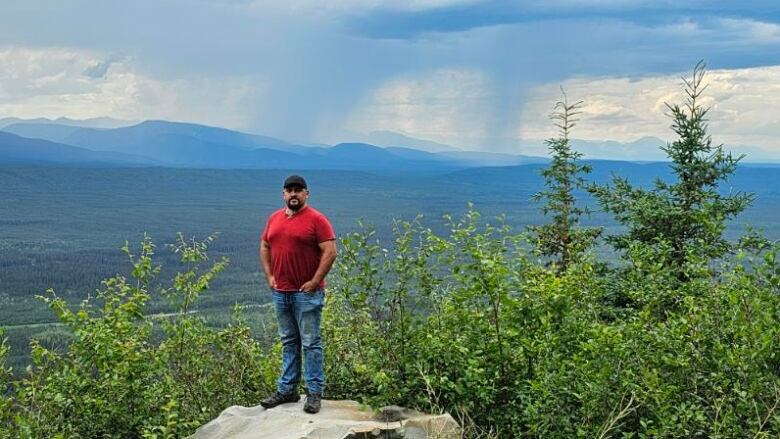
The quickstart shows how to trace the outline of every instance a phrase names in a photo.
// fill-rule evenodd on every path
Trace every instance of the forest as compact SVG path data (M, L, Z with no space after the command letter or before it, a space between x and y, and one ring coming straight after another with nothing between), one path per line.
M427 217L379 224L392 238L380 239L374 226L361 222L340 237L338 258L329 280L323 326L328 399L354 399L373 407L391 404L452 413L462 424L467 438L561 437L636 438L681 437L707 438L776 437L780 434L780 324L780 269L777 242L750 229L736 237L728 233L729 224L760 199L753 193L722 189L741 161L709 137L706 107L700 104L707 80L703 63L684 82L685 99L667 106L675 139L663 148L670 161L668 174L641 186L620 175L596 183L588 177L593 169L569 143L581 105L563 96L551 118L559 134L548 140L551 162L540 170L544 184L535 194L538 222L518 230L502 216L491 216L473 207L431 223ZM200 302L207 302L233 261L217 251L222 235L196 239L181 234L164 249L147 236L114 255L83 255L84 264L116 265L119 274L101 280L87 276L98 290L78 302L52 288L40 297L66 335L32 342L30 364L23 371L11 370L7 360L15 348L6 341L0 345L0 378L7 390L0 398L0 438L171 438L187 436L231 405L253 405L273 390L280 363L280 345L274 336L273 319L262 319L265 308L235 305L231 317L217 320L195 310ZM594 219L610 217L607 228ZM500 186L489 188L499 198ZM39 287L56 279L42 278Z

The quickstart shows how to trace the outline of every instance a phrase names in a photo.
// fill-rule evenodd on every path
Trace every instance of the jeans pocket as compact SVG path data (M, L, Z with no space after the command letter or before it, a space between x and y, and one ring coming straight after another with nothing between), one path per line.
M300 292L296 298L302 305L309 309L316 308L321 308L324 304L324 292L321 290L317 290L312 292Z

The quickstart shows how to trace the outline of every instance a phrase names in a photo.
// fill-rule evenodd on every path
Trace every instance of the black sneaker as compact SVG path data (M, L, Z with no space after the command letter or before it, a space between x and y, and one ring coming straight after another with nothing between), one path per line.
M298 402L300 399L300 395L296 392L292 392L288 394L282 394L277 391L269 397L261 401L260 404L263 408L269 409L284 403Z
M321 407L321 394L317 393L311 393L307 395L306 402L305 402L303 410L308 413L315 414L319 412Z

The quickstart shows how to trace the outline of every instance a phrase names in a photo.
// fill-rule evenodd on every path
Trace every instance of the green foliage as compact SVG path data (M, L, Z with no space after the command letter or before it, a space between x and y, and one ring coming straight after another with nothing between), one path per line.
M559 273L566 271L571 264L577 262L585 251L592 246L595 240L601 233L601 228L583 228L578 226L581 216L589 213L587 209L577 206L574 191L585 187L586 183L582 175L591 172L591 166L578 162L583 155L571 148L569 136L576 123L582 101L569 104L567 95L563 93L563 100L556 103L554 111L551 117L559 131L558 137L545 140L552 159L549 166L541 171L547 188L534 195L534 200L547 202L542 208L543 215L552 215L552 221L547 224L528 227L534 237L537 251L543 256L553 258L552 262Z
M0 327L0 425L9 425L12 420L12 399L8 397L7 392L11 377L11 368L6 366L6 361L9 350L7 340L4 336L4 331ZM10 438L10 431L0 429L0 439Z
M449 232L442 236L425 227L420 217L411 222L395 222L393 248L383 250L370 227L342 238L340 259L331 279L323 325L326 350L327 397L357 399L371 405L400 404L428 411L447 410L470 424L470 437L604 437L776 437L780 432L780 327L775 323L780 311L778 244L758 239L738 247L734 259L718 267L718 276L699 275L686 283L670 282L676 275L638 243L629 252L635 263L621 271L595 270L592 257L584 257L564 272L533 262L525 235L514 233L501 219L488 223L471 207L460 219L447 218ZM72 336L64 353L35 344L33 364L4 401L0 437L117 437L172 438L185 436L232 404L252 405L274 389L280 355L278 342L268 353L255 341L239 314L223 329L211 329L186 297L198 298L226 261L208 262L204 247L189 256L187 276L175 277L165 294L179 309L165 319L144 317L143 309L150 296L146 285L158 268L152 261L154 247L147 237L136 257L125 250L134 266L132 280L117 277L106 280L97 295L73 310L52 293L46 300ZM613 296L630 297L634 306L626 308L614 303ZM675 308L663 305L668 298L676 298ZM189 250L199 247L198 241L187 242Z
M150 238L145 236L137 256L133 255L128 245L122 248L133 266L130 279L118 276L105 280L94 298L85 299L77 309L72 309L52 291L43 299L73 336L66 351L61 354L33 342L33 363L22 380L14 384L14 416L7 434L22 437L128 438L132 437L165 438L186 436L230 405L254 402L271 389L272 380L264 354L237 313L232 323L220 330L208 327L192 306L227 263L225 258L202 270L200 264L208 261L207 248L212 239L187 242L182 236L174 250L188 266L188 270L175 276L172 287L163 290L163 294L177 306L177 313L164 320L145 318L144 307L150 297L148 285L161 268L153 263L155 248ZM163 338L157 342L152 336L160 332Z
M470 210L460 219L451 221L449 236L437 236L417 221L397 224L393 249L384 250L376 243L371 228L344 238L341 263L331 284L325 321L326 355L329 397L356 398L372 405L395 403L427 410L443 409L475 422L481 431L494 431L501 437L723 437L773 437L780 433L780 360L776 353L780 340L776 317L780 312L775 258L777 246L763 247L760 255L743 251L734 261L722 266L717 277L698 276L685 284L670 282L677 275L637 246L631 250L635 263L629 270L603 272L587 257L560 274L550 267L536 265L525 251L524 239L501 224L484 224L476 211ZM610 301L615 294L633 299L633 308L624 308ZM677 307L666 308L663 298L676 297Z
M636 242L653 251L665 261L665 268L674 271L679 281L690 279L699 266L712 258L723 256L729 247L723 237L726 221L743 211L753 200L752 194L739 193L723 195L718 192L719 184L733 174L740 159L724 151L723 145L714 146L707 130L707 116L709 109L701 105L702 94L706 88L703 82L705 74L705 66L701 61L694 69L692 78L684 79L686 99L683 105L667 104L673 122L672 129L679 138L663 149L671 160L676 182L670 183L657 179L652 189L634 187L626 178L615 177L612 185L592 186L591 191L598 199L605 211L614 213L616 220L628 228L627 234L612 236L607 239L618 249L629 250Z
M510 366L516 359L510 347L518 332L503 325L511 313L512 297L517 291L517 267L525 260L509 258L511 249L519 247L519 238L509 234L509 228L504 224L480 226L480 215L472 207L460 221L450 220L451 235L447 238L440 237L421 225L419 216L414 222L396 222L393 252L380 249L371 229L345 237L325 313L324 328L327 349L326 362L329 394L335 397L359 397L370 404L403 403L430 409L431 404L457 408L479 419L504 423L505 405L512 404L515 397L508 388L517 379L510 374ZM475 401L472 386L478 386L479 399ZM442 395L440 401L430 395Z

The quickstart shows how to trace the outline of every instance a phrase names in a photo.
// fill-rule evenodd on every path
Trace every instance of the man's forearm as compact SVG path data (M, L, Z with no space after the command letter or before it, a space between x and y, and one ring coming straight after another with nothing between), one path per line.
M270 251L270 247L265 243L261 243L260 258L261 266L267 279L268 277L269 279L272 275L271 256Z
M321 255L320 262L314 276L312 280L317 283L321 283L330 270L336 258L336 252L326 252Z

